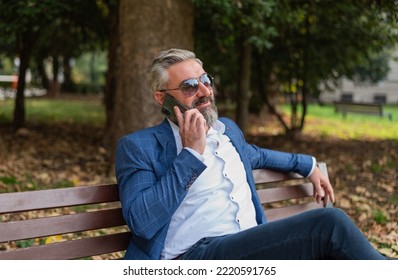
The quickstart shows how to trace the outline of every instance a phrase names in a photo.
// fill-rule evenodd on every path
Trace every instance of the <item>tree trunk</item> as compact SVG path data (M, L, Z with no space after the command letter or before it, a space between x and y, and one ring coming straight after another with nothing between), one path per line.
M120 48L118 55L119 66L117 70L117 80L114 98L115 105L111 124L106 133L110 143L108 148L110 152L111 172L113 165L114 147L121 136L158 123L162 118L159 106L155 103L152 93L147 84L146 79L147 70L155 54L161 50L174 47L180 48L193 49L193 4L188 0L165 1L161 0L148 1L130 0L121 0L119 12L120 18L119 24Z
M71 59L72 58L68 55L65 55L64 53L62 61L63 74L64 78L61 91L64 92L72 92L74 88L74 83L72 79L72 70L70 65Z
M262 100L265 104L268 109L269 113L277 117L278 120L283 127L286 132L289 128L285 121L284 122L283 116L279 113L277 111L274 104L272 104L267 95L271 93L272 88L271 86L273 83L271 76L271 71L265 71L268 73L264 73L263 66L264 62L262 56L258 53L256 53L256 57L255 61L257 78L257 85L259 94Z
M41 78L41 84L44 89L48 90L49 84L49 79L45 69L44 61L45 57L43 56L37 56L36 59L37 69L39 74Z
M303 79L302 94L302 98L301 102L302 106L302 112L299 129L301 133L304 129L305 119L307 112L307 107L308 85L308 74L309 70L308 65L309 55L309 51L308 46L310 45L311 41L310 24L309 20L309 16L307 13L305 25L306 25L306 44L304 47L303 52L304 50L303 57Z
M31 34L27 33L22 35L19 47L19 55L20 61L18 81L16 96L15 103L13 125L15 130L22 128L25 124L26 117L25 112L25 98L24 93L26 82L26 73L29 66L29 62L33 43L32 45L33 40L31 40Z
M107 59L108 63L108 68L106 74L106 79L104 89L104 102L106 117L103 141L105 147L108 147L109 149L113 149L112 143L112 123L115 104L115 96L117 80L117 70L119 66L119 58L117 54L119 50L119 15L119 1L114 2L110 2L109 7L108 28L108 55Z
M47 96L53 98L59 96L59 85L58 78L60 65L58 56L53 56L52 59L52 63L53 77L50 81L49 87L47 91Z
M251 66L252 57L251 54L251 45L242 41L240 57L238 88L237 93L237 110L236 115L237 123L244 134L247 130L248 116L249 114L248 109L249 109L250 93Z

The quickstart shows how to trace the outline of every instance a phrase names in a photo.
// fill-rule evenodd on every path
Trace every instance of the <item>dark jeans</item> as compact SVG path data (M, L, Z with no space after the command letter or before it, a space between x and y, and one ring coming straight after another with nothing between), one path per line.
M254 259L263 260L268 259L277 260L300 259L336 259L341 260L346 259L367 260L386 259L373 247L362 233L344 212L337 208L324 208L310 211L281 220L264 224L235 234L216 237L203 238L188 250L180 259L192 260L197 259Z

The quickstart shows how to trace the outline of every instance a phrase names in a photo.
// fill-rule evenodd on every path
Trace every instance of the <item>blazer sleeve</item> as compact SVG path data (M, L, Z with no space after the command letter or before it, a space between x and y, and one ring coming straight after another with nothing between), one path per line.
M309 155L295 153L291 153L272 150L263 148L253 145L248 145L246 149L249 155L250 160L251 158L252 169L266 168L279 171L286 172L294 172L306 177L312 172L314 164L313 157Z
M131 134L122 138L119 142L116 149L116 160L115 164L117 181L119 186L119 193L122 206L123 215L131 231L140 238L149 239L153 238L164 226L168 225L174 212L186 195L189 187L198 176L202 173L206 166L188 151L184 150L172 160L161 155L161 150L155 138L148 135Z
M295 172L305 177L307 177L313 169L314 163L312 156L304 154L284 152L263 148L247 143L242 132L235 122L226 118L221 118L227 127L228 135L236 146L242 157L250 163L252 170L255 169L265 168L285 172Z

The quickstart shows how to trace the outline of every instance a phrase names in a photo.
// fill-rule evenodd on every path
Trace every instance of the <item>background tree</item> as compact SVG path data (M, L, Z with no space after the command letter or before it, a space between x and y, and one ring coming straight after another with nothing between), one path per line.
M323 88L337 88L342 77L352 78L359 65L369 64L374 55L394 46L396 42L396 18L398 5L394 2L365 0L359 1L323 1L309 0L297 1L293 0L269 1L213 1L194 1L200 9L196 13L197 28L196 45L201 53L205 53L206 60L210 62L210 69L219 76L221 82L217 90L225 96L224 92L237 92L233 101L237 106L237 122L245 132L245 110L247 110L247 93L251 94L251 109L259 111L265 103L271 113L276 115L288 134L293 135L301 131L304 127L308 99L317 97ZM290 122L278 111L273 100L277 100L277 96L286 97L291 104L291 117ZM239 42L250 43L251 51L239 52ZM249 89L243 92L243 87L236 86L248 83L242 81L242 77L251 77ZM239 53L247 53L245 59L239 59ZM241 67L242 61L247 66L252 64L251 69ZM247 34L248 40L242 40L242 34ZM249 75L250 70L256 75ZM223 89L225 83L229 87ZM249 62L254 58L254 63Z
M396 43L396 29L397 3L390 1L360 0L355 2L303 0L258 0L244 1L200 0L161 1L146 2L137 0L123 1L113 0L70 1L30 0L12 1L2 0L0 11L0 46L11 57L20 56L20 79L15 108L14 125L19 128L24 122L24 75L33 54L44 85L51 83L44 70L43 59L52 58L55 78L59 67L56 63L63 63L67 81L70 73L67 62L72 57L104 45L105 36L107 31L108 63L104 98L107 117L105 135L106 145L112 152L118 138L122 135L157 122L161 117L150 95L145 76L147 64L156 52L163 48L178 47L193 49L205 63L205 68L216 77L219 101L231 100L236 106L236 118L243 131L247 129L248 110L259 111L265 104L278 118L288 133L300 132L304 126L308 98L316 98L322 88L336 88L342 77L359 80L370 76L373 81L383 76L380 65L372 62L376 56ZM276 108L275 96L286 98L291 103L292 117L289 122ZM371 76L368 70L372 66Z
M29 66L32 51L40 35L47 26L59 15L63 8L63 3L56 1L37 1L29 0L21 1L3 0L0 4L0 32L2 38L8 38L6 42L10 43L9 51L9 55L14 51L14 55L20 59L18 78L19 77L15 102L14 117L14 127L17 129L23 126L25 122L25 111L24 100L25 80L26 72Z
M112 124L115 107L115 95L118 78L117 70L120 63L118 54L120 45L119 26L119 0L108 0L106 3L108 8L107 23L107 34L108 40L107 55L107 65L108 67L106 72L104 90L104 96L105 116L106 118L104 132L105 130L103 141L105 146L107 146L110 150L114 149L114 140L112 140ZM114 153L110 153L112 157Z
M273 18L278 34L272 41L273 47L261 54L267 61L261 60L264 67L269 67L265 71L275 76L283 91L278 94L284 94L291 103L291 115L290 126L280 115L279 119L285 128L286 132L293 135L303 130L307 108L307 101L310 96L314 98L318 97L322 88L337 88L342 77L353 79L360 66L371 65L375 53L380 53L396 45L396 24L395 20L397 5L390 2L368 1L343 2L338 1L280 1L274 13L288 16ZM382 78L386 70L374 68L373 73L377 70L383 71L382 75L374 75ZM270 78L265 80L269 82Z
M226 91L233 91L232 97L236 102L236 119L238 124L243 131L247 129L249 103L251 96L252 62L252 54L255 49L261 50L269 45L270 38L275 35L273 26L267 25L267 19L273 11L275 2L271 0L233 1L212 0L206 1L194 0L196 8L196 26L195 41L198 54L206 60L211 62L209 69L220 77L220 84L231 84L236 87L226 89ZM218 66L214 64L219 62ZM227 95L231 96L231 92Z
M44 60L51 60L52 79L48 81L48 91L47 95L51 97L58 95L60 90L72 92L76 90L72 75L71 60L89 52L93 53L97 50L105 49L106 43L107 18L108 14L108 7L106 1L84 1L73 0L67 1L67 5L60 16L49 25L39 38L33 54L35 65L38 69L39 77L48 73L43 73ZM62 88L60 86L58 76L62 70L63 77Z
M38 72L42 74L44 86L57 88L57 76L60 66L60 58L62 57L64 61L68 61L71 56L79 54L82 45L95 44L99 40L102 30L104 30L103 19L101 11L101 1L92 1L65 0L59 1L43 0L24 0L16 1L4 0L0 2L0 36L6 44L5 49L9 57L18 57L20 61L18 75L19 79L15 102L14 117L13 123L16 129L25 125L25 110L24 101L25 81L26 73L30 65L32 55L35 55L35 60L38 66ZM51 82L45 75L44 68L42 64L46 56L52 57L53 65L53 79Z
M146 82L147 69L154 55L160 50L173 47L193 49L193 6L189 0L181 0L165 2L161 0L148 1L130 0L120 0L118 32L120 45L116 60L120 62L116 71L116 82L114 96L114 106L112 118L112 124L108 128L105 136L108 140L111 162L113 162L113 151L117 141L121 136L156 123L161 119L161 113L153 98L152 93Z

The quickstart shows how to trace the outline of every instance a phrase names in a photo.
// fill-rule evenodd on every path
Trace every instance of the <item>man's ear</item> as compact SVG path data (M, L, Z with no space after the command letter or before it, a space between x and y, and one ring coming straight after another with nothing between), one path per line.
M166 93L158 91L154 93L154 97L158 104L162 105L165 97Z

